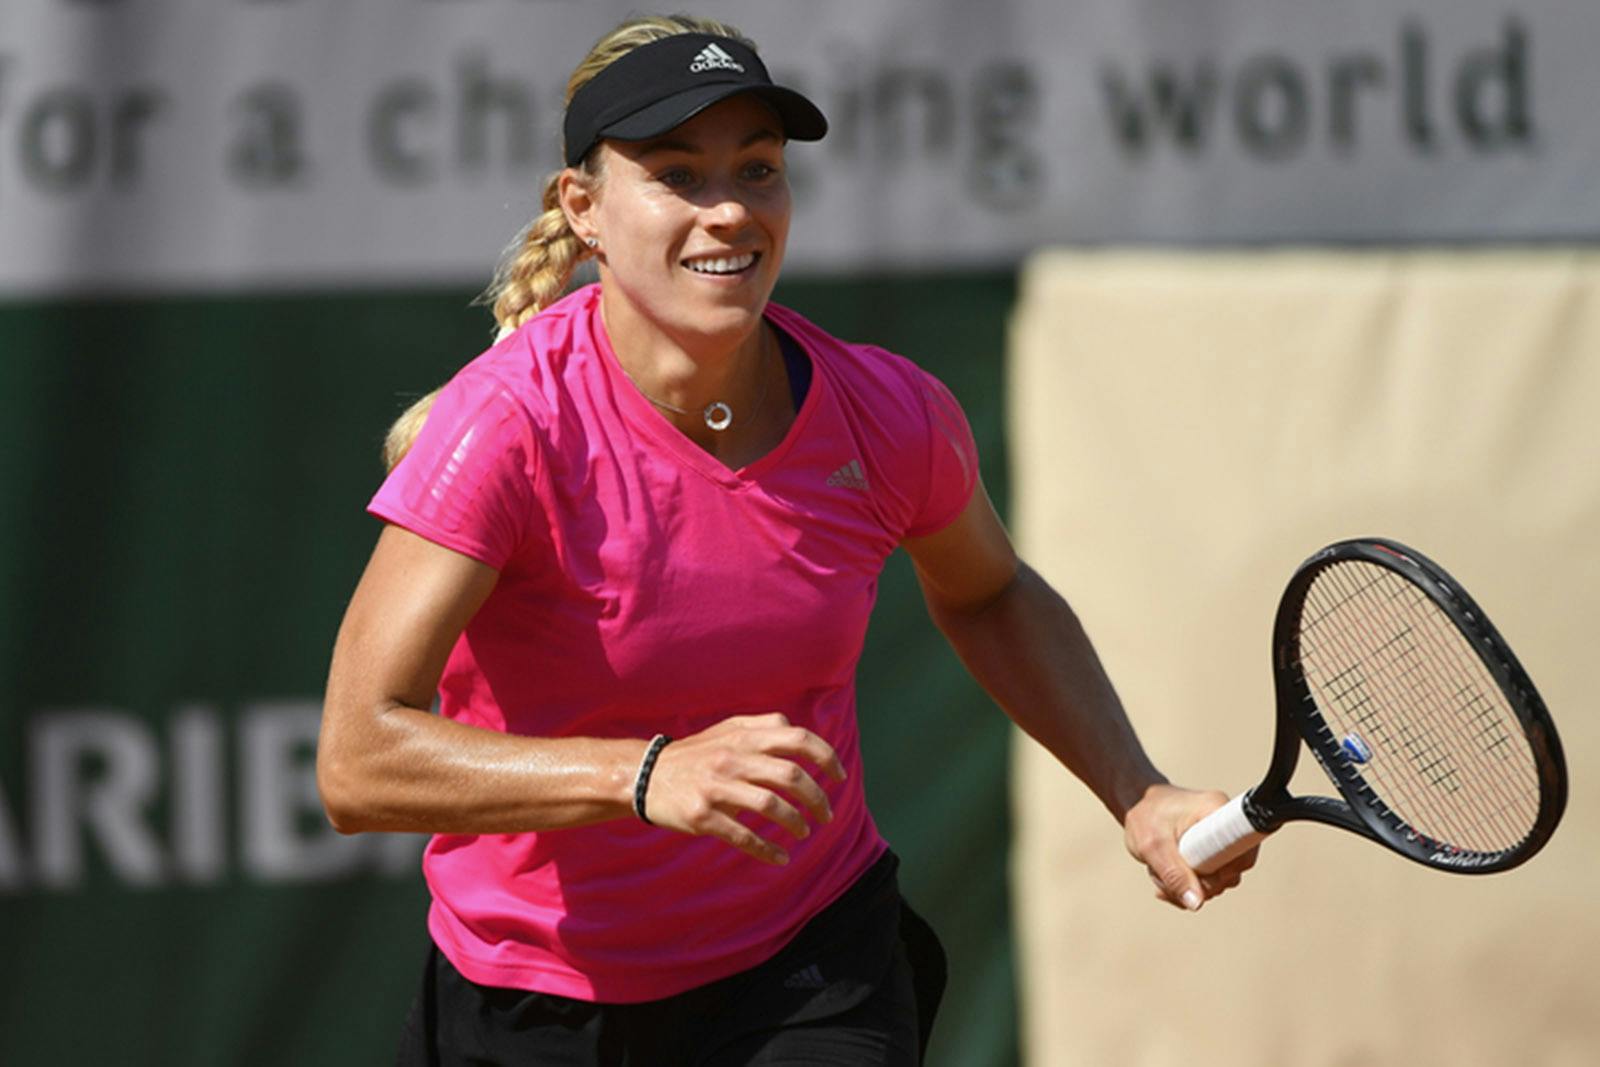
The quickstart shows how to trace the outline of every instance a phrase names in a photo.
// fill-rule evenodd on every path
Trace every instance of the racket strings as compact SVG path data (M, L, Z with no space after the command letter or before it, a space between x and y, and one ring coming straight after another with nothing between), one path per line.
M1338 590L1341 603L1360 595L1388 597L1387 609L1404 621L1374 644L1370 631L1371 617L1359 617L1366 637L1359 648L1340 648L1341 658L1348 663L1352 650L1367 657L1342 671L1327 689L1327 704L1348 709L1347 719L1371 731L1382 753L1403 756L1412 774L1396 775L1388 759L1370 770L1380 792L1422 832L1472 849L1483 845L1457 825L1438 818L1441 793L1480 828L1491 826L1498 836L1520 837L1511 813L1517 805L1516 797L1486 778L1490 790L1472 789L1461 768L1459 728L1465 723L1487 739L1482 746L1495 752L1505 748L1503 722L1475 684L1460 685L1446 698L1436 669L1441 656L1449 657L1451 670L1462 666L1456 649L1423 640L1437 636L1430 627L1414 625L1418 610L1437 612L1428 600L1402 580L1390 587L1375 577L1361 584L1342 583ZM1420 714L1397 719L1384 712L1396 696L1409 698ZM1370 677L1384 680L1385 685L1374 687ZM1448 825L1454 833L1441 832Z
M1539 784L1533 754L1516 715L1486 668L1448 616L1420 588L1384 567L1356 560L1333 565L1316 577L1306 595L1301 622L1300 666L1314 699L1337 740L1354 736L1371 755L1355 767L1373 793L1413 830L1436 841L1471 851L1496 852L1520 844L1532 829L1539 809Z
M1416 588L1378 567L1377 574L1359 587L1345 582L1340 595L1357 592L1388 599L1397 624L1394 634L1381 642L1368 663L1394 682L1389 691L1410 699L1419 712L1414 717L1399 719L1393 733L1413 775L1401 776L1374 768L1372 776L1414 826L1424 833L1463 847L1486 851L1519 841L1526 831L1517 824L1518 796L1494 775L1469 776L1480 768L1463 765L1462 754L1472 755L1475 740L1487 752L1503 751L1509 741L1496 707L1482 695L1481 681L1461 672L1482 668L1469 649L1463 648L1447 618ZM1443 632L1454 640L1442 641L1435 620L1450 628ZM1451 685L1463 676L1471 679L1464 685ZM1358 716L1372 725L1372 714Z

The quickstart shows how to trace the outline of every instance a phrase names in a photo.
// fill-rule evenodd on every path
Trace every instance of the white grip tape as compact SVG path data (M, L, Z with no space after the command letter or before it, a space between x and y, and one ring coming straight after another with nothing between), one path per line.
M1239 794L1188 829L1179 840L1180 854L1190 867L1200 873L1210 873L1263 840L1265 836L1254 828L1244 813L1245 794Z

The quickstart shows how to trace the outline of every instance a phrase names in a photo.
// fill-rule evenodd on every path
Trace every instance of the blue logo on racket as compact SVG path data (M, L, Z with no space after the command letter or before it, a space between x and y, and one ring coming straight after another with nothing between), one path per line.
M1355 764L1366 764L1372 757L1372 749L1357 735L1353 733L1345 735L1341 743L1341 748L1346 756Z

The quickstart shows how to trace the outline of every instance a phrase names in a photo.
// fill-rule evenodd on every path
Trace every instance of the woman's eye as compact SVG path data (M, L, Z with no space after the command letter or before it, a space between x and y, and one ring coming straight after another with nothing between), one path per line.
M766 163L751 163L746 169L746 178L752 180L761 180L769 178L779 173L777 168Z
M693 177L691 172L683 168L675 168L663 173L659 179L663 184L673 187L683 187L692 183Z

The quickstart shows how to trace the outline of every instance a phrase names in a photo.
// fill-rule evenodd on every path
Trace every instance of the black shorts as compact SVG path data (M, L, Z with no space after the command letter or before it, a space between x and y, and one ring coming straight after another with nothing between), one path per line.
M829 1067L913 1067L921 1062L945 980L944 953L931 929L905 905L898 892L895 856L888 852L837 901L817 916L776 956L755 968L665 999L633 1004L600 1004L541 993L481 985L464 978L431 943L421 988L407 1017L397 1063L402 1067L549 1065L585 1067L723 1067L798 1065Z

